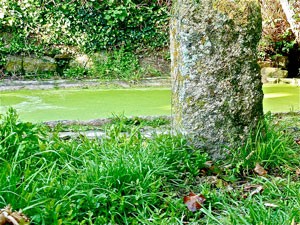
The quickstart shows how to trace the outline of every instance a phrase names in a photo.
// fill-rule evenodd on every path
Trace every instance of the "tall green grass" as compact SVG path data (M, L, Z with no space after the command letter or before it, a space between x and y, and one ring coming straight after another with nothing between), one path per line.
M127 224L150 223L156 220L174 221L177 217L177 209L176 204L181 201L175 190L180 186L182 180L192 176L195 171L200 171L207 157L195 151L188 146L183 138L166 135L154 136L152 140L144 138L136 127L127 134L122 133L117 123L107 129L107 138L99 140L89 140L84 137L68 141L60 140L57 134L46 134L45 128L30 124L24 124L18 121L17 116L12 109L2 120L0 125L1 131L0 139L1 143L0 168L0 207L10 204L16 209L22 208L35 224ZM197 160L197 163L191 164L190 162Z
M209 187L202 187L204 191L208 191L209 204L201 210L203 211L207 217L198 224L227 225L290 225L299 223L300 219L300 185L299 181L293 181L287 178L283 177L282 178L269 176L270 177L261 177L251 178L244 183L240 184L230 184L232 190L228 192L228 186L216 188L211 186ZM262 192L250 195L250 192L245 192L243 187L259 185L263 187Z
M168 135L155 135L151 138L144 137L137 124L122 117L116 118L112 124L106 127L106 138L90 140L82 136L75 139L61 140L55 131L50 132L46 126L20 122L15 111L10 109L8 113L0 118L0 209L10 203L14 209L22 209L25 214L31 218L32 224L149 224L218 224L227 225L236 224L289 225L300 222L300 183L295 171L299 166L299 148L290 137L273 126L267 117L254 135L250 136L245 146L238 149L230 160L222 163L231 163L230 173L228 167L212 171L203 167L208 156L189 146L183 137ZM190 191L203 194L206 199L201 210L194 213L188 211L182 200ZM257 162L269 170L264 178L251 172ZM262 187L261 191L251 194L258 184ZM235 180L225 179L231 175L238 176ZM242 169L247 171L246 176L239 176ZM245 191L245 187L253 185L251 191ZM211 180L204 175L209 173Z

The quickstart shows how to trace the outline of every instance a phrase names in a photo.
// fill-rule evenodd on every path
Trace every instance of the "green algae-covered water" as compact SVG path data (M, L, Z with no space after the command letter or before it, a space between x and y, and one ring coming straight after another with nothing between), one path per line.
M264 92L264 110L265 112L270 111L274 113L275 112L293 112L300 111L300 87L295 85L285 84L265 84L263 88Z
M170 115L171 106L170 102L171 96L170 90L166 88L147 88L143 89L71 89L49 90L29 90L7 91L0 92L0 113L5 112L10 105L17 110L22 120L36 122L58 120L88 120L92 119L110 117L114 114L118 115L123 114L127 116L156 115Z
M37 90L0 91L0 113L4 113L10 105L18 110L21 120L35 122L57 120L86 120L109 117L113 114L131 116L166 115L171 115L171 91L167 88L144 88L140 89L81 89ZM265 93L264 104L264 111L279 112L300 111L300 87L284 84L268 84L263 87Z

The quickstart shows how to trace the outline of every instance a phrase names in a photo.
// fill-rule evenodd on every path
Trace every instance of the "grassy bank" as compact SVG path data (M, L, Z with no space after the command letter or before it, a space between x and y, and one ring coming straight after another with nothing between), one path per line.
M203 224L295 224L300 222L300 213L299 148L290 135L283 132L284 127L274 124L269 117L262 125L261 130L242 147L232 149L230 159L211 165L206 154L187 145L184 137L167 135L157 135L150 139L142 136L139 124L125 123L122 118L105 127L107 137L100 140L89 140L84 137L68 140L60 140L57 133L44 126L19 121L14 111L10 110L6 115L2 116L0 124L0 208L10 203L14 209L20 209L31 218L33 224ZM189 211L183 202L183 197L191 192L204 195L206 199L201 209L194 212ZM267 172L261 177L254 169L257 163ZM128 131L127 136L121 131Z

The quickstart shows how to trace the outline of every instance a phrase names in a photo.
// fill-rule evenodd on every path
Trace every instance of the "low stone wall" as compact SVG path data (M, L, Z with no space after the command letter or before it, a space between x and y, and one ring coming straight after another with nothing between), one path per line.
M98 52L90 55L84 54L70 55L72 54L59 54L52 56L38 56L32 55L28 56L18 55L8 55L5 57L6 63L3 67L4 71L14 75L15 74L33 74L54 73L62 74L65 69L81 67L81 68L90 69L94 66L94 60L101 61L106 61L108 58L108 53L104 52ZM150 75L152 75L148 73L154 72L162 74L170 74L170 62L162 56L166 52L161 52L161 54L156 53L152 55L141 55L139 58L139 63L142 68Z
M12 74L17 74L21 73L25 74L56 73L61 70L60 65L63 60L64 64L63 69L80 67L88 69L92 68L94 64L93 59L97 58L97 60L107 60L107 53L103 52L95 53L93 55L81 54L71 56L70 54L60 54L52 57L46 56L14 56L8 55L6 58L6 65L4 66L4 70ZM262 83L287 82L286 80L280 81L282 79L286 79L289 71L285 70L286 64L277 64L280 66L275 68L274 63L268 62L259 62L261 69ZM160 53L156 55L147 55L139 57L139 62L142 68L148 71L157 71L162 74L170 74L170 62L164 58ZM54 85L62 86L60 81L55 81L53 85L50 81L38 85L41 89L50 88ZM73 81L72 84L68 84L70 82L64 82L64 87L69 87L67 86L76 87L76 82ZM17 84L12 84L17 89L24 87L21 81ZM118 86L131 86L126 82L122 82L118 81ZM91 82L87 81L87 85L92 86L94 81ZM10 82L6 82L6 85L10 86ZM293 81L288 81L288 83L293 83Z
M288 69L287 71L288 65L288 57L284 56L278 56L274 58L274 61L262 61L258 62L261 68L261 72L262 82L265 83L272 82L280 79L284 79L288 77Z
M57 63L54 58L53 58L46 56L41 57L29 56L10 56L10 55L6 57L6 64L4 68L7 72L16 73L24 72L27 73L31 73L50 72L56 72L57 68Z
M45 122L43 123L52 128L60 124L60 125L69 126L73 125L88 126L94 126L100 127L108 124L112 122L112 119L110 118L103 118L99 119L96 119L87 121L69 120L65 120L51 121ZM161 119L170 120L171 118L171 116L138 116L139 119L141 119L149 121L153 121L159 118ZM136 116L129 116L128 119L138 118Z
M287 78L288 74L288 71L280 68L270 67L262 67L261 70L262 81L263 83L267 83L271 80L276 79L282 79Z

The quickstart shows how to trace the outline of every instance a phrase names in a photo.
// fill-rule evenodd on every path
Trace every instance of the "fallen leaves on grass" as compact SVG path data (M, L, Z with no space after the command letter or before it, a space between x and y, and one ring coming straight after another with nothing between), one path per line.
M300 145L300 139L296 139L295 142L296 144Z
M259 193L263 191L263 186L261 185L246 185L244 188L244 192L250 192L249 197L253 197L252 196ZM247 196L247 194L246 194L242 197L246 198Z
M267 171L261 166L257 163L254 169L254 172L260 176L263 176L267 174Z
M30 225L29 218L24 215L21 211L18 212L14 211L13 213L11 206L9 205L2 209L0 209L0 225Z
M204 164L204 168L201 169L200 174L200 175L205 176L217 175L221 173L222 171L218 166L214 165L212 161L206 161Z
M194 212L200 209L201 209L202 205L206 200L206 199L202 194L198 195L192 192L187 196L186 197L185 195L183 200L185 204L190 211Z

